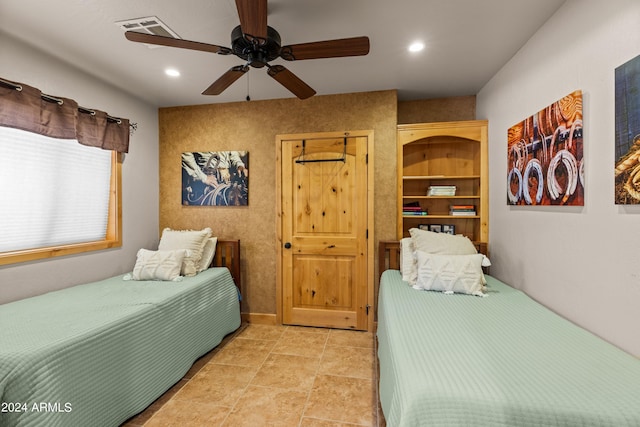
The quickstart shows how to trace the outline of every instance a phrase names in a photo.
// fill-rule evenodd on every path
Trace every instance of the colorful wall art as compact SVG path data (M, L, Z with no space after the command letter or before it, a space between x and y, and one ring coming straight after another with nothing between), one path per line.
M583 124L582 91L577 90L520 122L508 129L507 204L512 205L551 205L584 206Z
M640 55L615 69L615 180L614 198L616 204L640 204Z
M248 206L248 184L249 156L247 152L241 151L220 151L216 152L182 152L182 205L208 206Z

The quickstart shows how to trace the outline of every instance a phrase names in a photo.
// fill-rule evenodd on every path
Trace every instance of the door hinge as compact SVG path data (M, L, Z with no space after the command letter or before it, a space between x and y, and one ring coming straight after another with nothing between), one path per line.
M368 303L366 306L366 315L370 314L369 313L369 311L371 307Z
M370 238L369 237L369 232L367 228L366 230L366 239Z
M369 155L368 152L365 156L365 164L368 164L368 159Z

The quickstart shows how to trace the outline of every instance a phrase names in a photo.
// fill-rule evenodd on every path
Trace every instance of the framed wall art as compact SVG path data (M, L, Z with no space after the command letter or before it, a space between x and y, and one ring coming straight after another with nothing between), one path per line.
M616 161L615 170L615 181L614 198L616 204L640 204L640 55L615 69L615 157Z
M582 91L577 90L550 105L508 129L507 199L508 205L551 205L584 206L584 181Z
M248 206L248 188L249 154L245 151L216 151L214 152L185 152L181 154L182 168L182 204L197 206Z

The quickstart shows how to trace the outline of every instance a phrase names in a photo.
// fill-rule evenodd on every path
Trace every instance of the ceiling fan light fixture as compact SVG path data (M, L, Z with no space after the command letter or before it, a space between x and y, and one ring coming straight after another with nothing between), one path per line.
M411 43L408 48L409 51L413 53L419 52L423 50L424 50L425 46L424 43L420 42L421 41L418 41Z
M208 87L202 95L219 95L252 68L267 68L269 76L279 83L300 99L306 99L316 94L315 90L282 65L270 65L269 62L281 58L286 61L293 61L368 55L370 48L369 37L363 36L319 41L282 46L280 36L276 30L267 25L267 0L235 0L240 22L231 32L231 48L213 44L181 39L165 33L153 30L160 21L155 17L143 18L135 22L123 21L117 22L125 31L124 35L127 40L157 46L164 46L187 49L224 55L232 54L245 61L245 65L237 65L228 70Z
M165 69L165 74L170 77L179 77L181 74L179 70L172 68L169 68Z

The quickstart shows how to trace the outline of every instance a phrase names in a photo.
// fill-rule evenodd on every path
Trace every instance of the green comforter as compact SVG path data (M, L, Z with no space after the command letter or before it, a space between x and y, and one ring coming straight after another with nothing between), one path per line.
M378 328L380 375L380 399L388 427L418 426L640 426L640 361L555 314L516 289L488 276L489 296L485 298L415 290L402 280L398 270L387 270L382 277L379 297Z
M240 326L240 314L237 290L227 268L213 268L179 282L125 281L120 276L88 284L77 286L0 306L0 426L61 426L117 426L143 409L184 376L195 360L220 343L223 337Z

